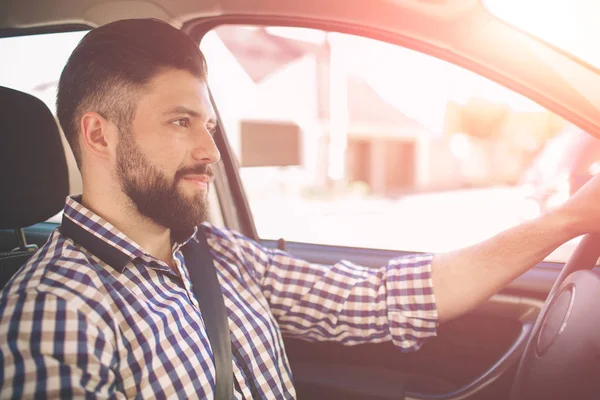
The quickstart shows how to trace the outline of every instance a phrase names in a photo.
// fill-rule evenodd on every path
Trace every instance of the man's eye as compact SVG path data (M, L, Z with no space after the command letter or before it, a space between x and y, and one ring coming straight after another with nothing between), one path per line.
M183 118L172 122L172 123L182 127L189 127L190 123L188 118Z

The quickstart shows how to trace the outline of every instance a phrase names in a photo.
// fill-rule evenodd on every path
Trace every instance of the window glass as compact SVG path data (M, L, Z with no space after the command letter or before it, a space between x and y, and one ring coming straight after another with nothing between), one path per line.
M569 53L596 68L600 68L600 54L597 50L597 38L600 33L600 27L597 21L600 10L600 3L596 1L582 0L482 0L482 3L490 13L510 24L555 46Z
M351 35L298 28L247 26L221 26L203 37L201 48L209 62L209 83L226 132L242 167L240 171L260 238L348 246L417 251L445 251L473 244L559 205L600 169L600 142L530 100L476 74L430 56L387 43ZM573 249L575 240L551 255L550 260L565 260Z
M87 31L22 36L0 39L0 53L3 57L0 67L0 85L30 94L42 100L55 115L56 113L56 94L60 75L71 53ZM71 193L81 193L81 179L74 158L63 135L63 143L68 164ZM59 217L55 216L50 221L59 222Z

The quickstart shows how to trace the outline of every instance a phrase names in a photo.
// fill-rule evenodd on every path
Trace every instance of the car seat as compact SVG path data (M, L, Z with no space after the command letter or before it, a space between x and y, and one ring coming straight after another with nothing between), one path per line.
M16 247L7 251L0 252L0 289L2 289L19 268L34 254L38 246L28 245L23 228L45 221L62 210L66 196L70 193L67 164L57 122L49 109L42 101L31 95L0 86L0 182L2 189L0 196L0 229L4 230L9 229L14 230Z

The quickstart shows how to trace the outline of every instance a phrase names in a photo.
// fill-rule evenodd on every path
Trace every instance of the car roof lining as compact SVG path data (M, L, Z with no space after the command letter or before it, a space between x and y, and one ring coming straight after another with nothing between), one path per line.
M39 26L73 24L88 25L94 27L119 19L145 17L162 19L178 27L190 20L203 17L238 14L261 15L274 13L302 17L328 16L335 17L343 7L350 13L364 10L364 0L340 0L325 2L318 0L307 0L300 2L292 0L279 0L275 7L272 0L168 0L162 1L154 0L128 0L124 1L104 0L0 0L0 29L11 28L27 28ZM376 13L379 8L390 8L408 10L442 20L457 18L477 4L477 0L377 0L368 4Z

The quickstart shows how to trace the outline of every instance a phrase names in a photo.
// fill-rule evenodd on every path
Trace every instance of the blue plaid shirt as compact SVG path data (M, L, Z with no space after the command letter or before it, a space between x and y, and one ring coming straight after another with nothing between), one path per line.
M63 218L68 218L93 241L86 249L55 230L47 242L15 276L0 295L0 398L38 397L159 398L213 398L215 371L209 343L181 250L185 242L172 246L177 272L161 261L151 256L108 222L84 207L74 198L67 198ZM295 398L289 364L283 347L282 334L309 340L334 340L348 345L367 342L392 341L403 350L417 350L426 338L436 334L437 316L431 278L431 256L416 256L394 259L381 268L365 268L345 261L329 266L308 263L283 252L263 247L235 232L205 224L205 230L225 299L233 345L244 360L233 361L234 377L239 386L235 399L251 399L250 380L263 398Z

